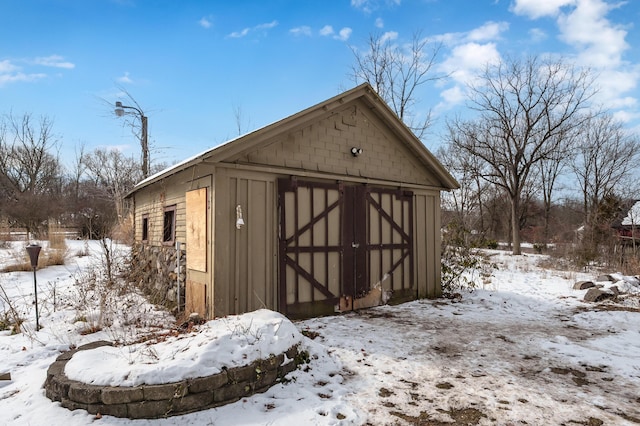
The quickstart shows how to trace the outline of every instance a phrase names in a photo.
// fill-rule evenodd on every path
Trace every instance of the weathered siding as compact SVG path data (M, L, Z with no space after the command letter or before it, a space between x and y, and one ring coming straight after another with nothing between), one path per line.
M362 103L362 101L334 113L328 114L326 118L299 128L276 138L266 146L236 160L237 162L272 166L349 176L425 185L439 186L438 182L424 167L418 160L413 152L394 135L383 122ZM355 158L351 153L351 147L361 148L364 152Z
M215 168L208 165L201 165L169 177L153 185L136 192L134 199L135 240L137 244L143 244L149 247L161 247L174 246L176 241L181 243L181 249L186 251L187 259L189 255L189 249L186 245L186 191L203 187L211 188L211 174ZM187 270L186 277L180 285L183 289L188 281L201 283L208 286L210 280L213 261L212 256L207 256L207 263L206 272ZM165 207L175 206L175 235L174 242L170 243L163 242L163 228ZM142 243L142 221L144 216L148 217L148 240ZM160 278L161 265L152 264L151 267L155 268ZM210 210L207 219L212 219ZM198 312L207 316L209 312ZM143 262L142 258L137 262Z
M432 298L441 296L441 288L440 281L441 277L440 264L441 259L440 234L440 193L436 191L414 191L415 243L415 277L418 288L418 298Z
M137 193L135 199L135 237L136 241L141 241L142 237L142 219L143 215L147 214L149 219L148 232L148 240L149 244L159 245L163 243L163 234L164 208L175 205L176 209L175 218L176 222L175 239L179 241L185 241L185 185L180 185L178 178L181 175L176 175L151 188L146 188Z
M277 263L276 179L275 175L219 168L216 176L215 219L216 223L215 236L215 258L216 266L214 280L214 315L219 316L246 312L262 308L277 310ZM241 206L244 224L239 230L236 226L236 207Z

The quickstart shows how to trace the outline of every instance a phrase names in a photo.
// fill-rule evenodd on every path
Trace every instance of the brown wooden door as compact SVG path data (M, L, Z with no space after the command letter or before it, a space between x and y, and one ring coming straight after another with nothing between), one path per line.
M398 291L397 296L405 297L413 294L413 271L412 238L413 231L412 194L361 185L345 185L341 183L308 182L282 178L279 182L279 245L280 309L291 317L307 317L379 305L388 301Z

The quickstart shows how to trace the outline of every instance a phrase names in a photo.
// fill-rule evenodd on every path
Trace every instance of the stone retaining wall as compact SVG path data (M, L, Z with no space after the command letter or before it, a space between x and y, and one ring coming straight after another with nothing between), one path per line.
M303 362L307 362L306 354L299 352L297 346L290 348L286 353L263 360L258 360L246 366L226 369L219 373L211 376L184 380L180 382L156 385L144 385L132 387L115 387L91 385L68 379L64 372L66 364L77 351L92 349L111 344L108 342L95 342L61 354L49 368L44 386L48 398L71 410L80 409L86 410L91 414L109 415L117 417L135 419L153 419L183 414L207 409L228 404L255 393L264 392Z
M132 249L132 259L129 279L146 293L152 303L162 305L169 309L177 309L177 284L179 278L180 284L180 296L181 310L184 304L186 275L186 253L185 249L180 249L180 271L177 267L177 251L175 246L157 246L141 243L135 243Z

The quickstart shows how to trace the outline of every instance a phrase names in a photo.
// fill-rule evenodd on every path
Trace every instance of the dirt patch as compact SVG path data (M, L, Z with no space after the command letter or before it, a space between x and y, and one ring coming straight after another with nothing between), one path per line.
M553 368L550 368L551 372L556 373L554 374L566 375L570 373L574 376L584 378L586 375L586 373L570 368L551 367Z
M330 323L338 332L339 339L331 343L338 353L344 352L346 360L355 359L350 367L356 372L368 394L361 407L369 413L371 424L384 425L565 424L597 425L599 420L607 424L634 422L640 416L637 407L637 380L622 374L618 365L607 365L587 356L567 356L568 348L591 347L590 342L610 336L612 327L600 327L593 315L582 315L610 305L576 305L573 299L564 304L540 304L538 300L498 298L492 293L483 297L467 298L456 304L439 301L422 301L395 307L390 316L387 308L375 308L346 316L344 321ZM353 330L366 331L362 339L353 339ZM328 320L314 320L320 324L312 329L328 327ZM599 407L584 399L586 393L599 402ZM367 353L366 361L372 368L363 363L361 353ZM550 416L558 422L549 422Z
M381 388L378 393L379 396L382 397L388 397L394 394L393 393L393 392L388 389L384 388Z
M593 310L600 311L618 311L631 312L640 313L640 308L631 307L627 306L612 304L602 304L594 307Z
M454 387L451 383L445 382L440 383L436 384L436 388L441 389L450 389Z
M487 417L484 413L474 408L470 408L454 409L452 408L447 411L443 410L436 410L447 415L453 419L453 422L440 420L432 418L432 416L425 412L421 412L418 416L411 416L395 411L389 413L409 423L409 424L417 426L448 426L452 425L469 426L478 425L481 419Z
M600 426L604 424L604 422L600 419L592 417L585 421L570 421L567 423L572 424L590 426Z
M625 413L617 413L620 417L624 419L633 423L640 424L640 417L637 417L631 416Z

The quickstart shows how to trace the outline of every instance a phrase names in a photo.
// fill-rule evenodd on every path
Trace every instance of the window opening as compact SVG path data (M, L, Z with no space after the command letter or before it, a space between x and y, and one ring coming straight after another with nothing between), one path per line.
M168 243L173 243L175 238L175 212L176 208L174 204L174 206L166 207L164 212L163 231L163 242Z

